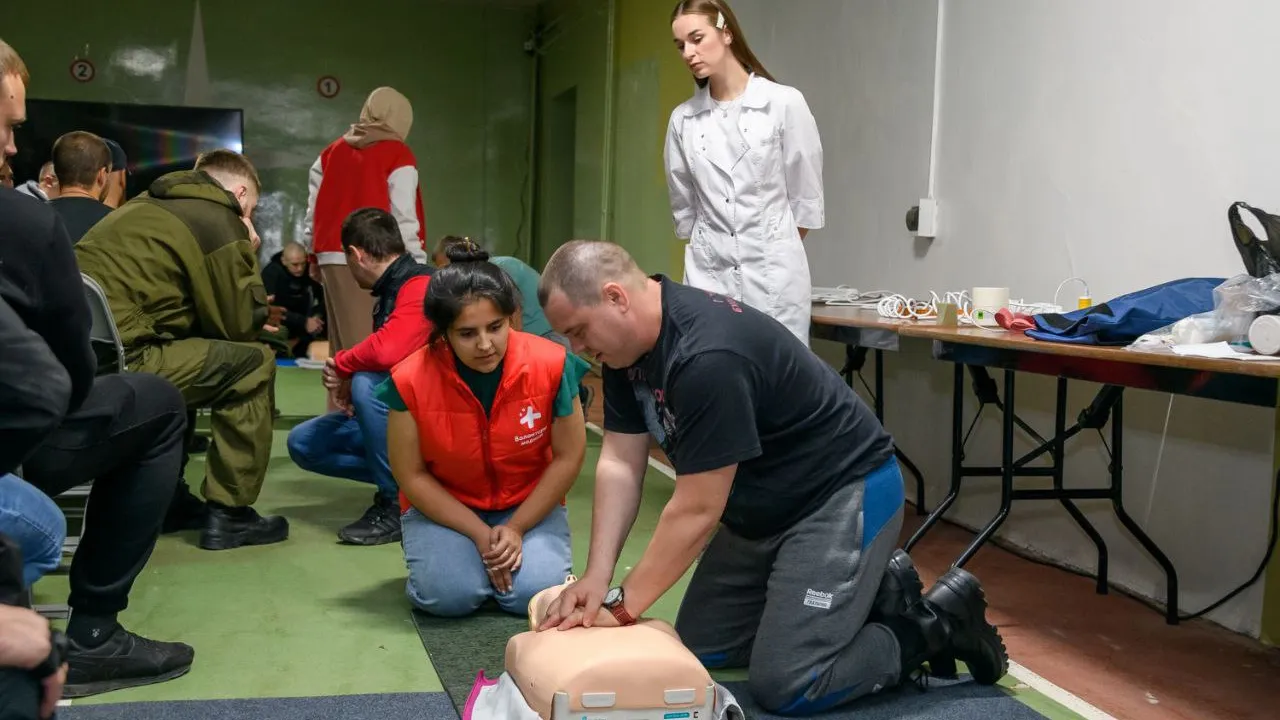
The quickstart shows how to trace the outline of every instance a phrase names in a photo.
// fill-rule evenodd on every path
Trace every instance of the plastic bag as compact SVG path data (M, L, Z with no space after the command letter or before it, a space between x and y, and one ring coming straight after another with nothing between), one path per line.
M1249 276L1263 278L1280 272L1280 262L1276 259L1280 251L1280 218L1242 202L1236 202L1231 205L1228 212L1228 219L1235 244ZM1250 213L1263 227L1267 239L1260 239L1243 221L1240 213L1242 209Z
M1214 311L1195 314L1140 337L1129 348L1136 349L1154 346L1185 345L1225 342L1236 345L1247 345L1247 337L1250 325L1258 315L1276 313L1280 308L1280 271L1261 277L1241 274L1228 279L1214 289Z

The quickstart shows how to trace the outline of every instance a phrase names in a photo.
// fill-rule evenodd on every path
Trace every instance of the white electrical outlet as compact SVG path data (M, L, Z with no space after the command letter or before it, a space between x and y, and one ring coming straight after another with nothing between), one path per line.
M916 237L932 238L936 237L938 229L938 206L936 200L928 198L919 199L918 226L916 233Z

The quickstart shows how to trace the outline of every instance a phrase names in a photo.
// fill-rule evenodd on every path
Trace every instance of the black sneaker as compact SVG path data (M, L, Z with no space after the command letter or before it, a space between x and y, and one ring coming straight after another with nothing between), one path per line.
M147 639L121 628L117 629L103 644L87 649L68 639L67 678L62 694L65 699L80 698L120 689L168 681L189 672L195 652L191 646L176 642L163 642Z
M987 621L985 614L987 606L983 589L975 576L960 568L952 568L925 594L922 601L945 626L947 639L945 653L964 662L976 682L986 685L994 685L1008 672L1008 656L1002 640L996 628Z
M162 525L162 533L166 534L189 530L199 530L204 527L207 513L207 508L204 502L192 493L186 482L180 480L171 501Z
M207 550L226 550L248 545L263 545L281 542L287 539L289 534L288 520L280 516L261 517L252 507L230 508L210 502L208 506L208 514L199 542L200 547Z
M374 504L369 507L361 518L340 530L337 535L343 543L355 545L378 545L400 541L402 537L401 518L397 499L384 497L380 494L375 494Z

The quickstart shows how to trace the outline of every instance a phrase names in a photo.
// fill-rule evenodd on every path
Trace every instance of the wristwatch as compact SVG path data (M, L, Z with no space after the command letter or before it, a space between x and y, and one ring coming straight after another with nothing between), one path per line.
M624 605L624 592L621 586L610 589L604 597L603 604L621 625L625 626L635 624L636 620L626 609Z

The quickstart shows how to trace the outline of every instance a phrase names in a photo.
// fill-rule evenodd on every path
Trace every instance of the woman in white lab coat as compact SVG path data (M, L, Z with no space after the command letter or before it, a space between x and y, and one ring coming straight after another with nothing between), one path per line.
M676 46L699 85L693 97L675 108L669 121L664 158L676 236L686 240L684 283L733 297L777 319L808 345L811 303L811 278L802 239L809 230L823 227L822 147L816 123L800 91L775 82L752 53L730 8L721 0L684 0L673 10L672 29Z

